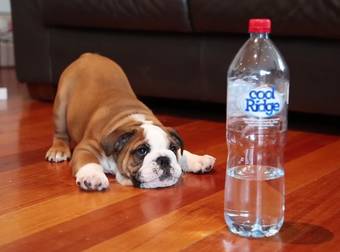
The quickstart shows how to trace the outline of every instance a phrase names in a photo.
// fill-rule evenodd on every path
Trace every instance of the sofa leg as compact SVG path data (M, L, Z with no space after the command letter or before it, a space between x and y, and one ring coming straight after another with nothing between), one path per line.
M54 98L56 94L57 88L57 86L52 84L46 83L27 83L27 87L31 98L44 101L53 101Z

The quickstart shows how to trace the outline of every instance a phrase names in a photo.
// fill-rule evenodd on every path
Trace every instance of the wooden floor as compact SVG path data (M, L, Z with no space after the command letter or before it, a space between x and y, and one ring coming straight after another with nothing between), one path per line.
M110 190L100 193L90 193L79 191L67 163L59 164L50 164L44 161L44 155L51 141L52 132L51 113L52 104L30 100L24 85L17 85L13 70L0 70L0 84L9 86L9 101L0 103L0 251L77 251L86 249L90 251L236 251L340 251L340 137L336 134L317 133L300 130L289 130L286 152L286 221L281 232L275 237L259 240L240 238L227 231L223 216L223 201L226 153L224 113L195 108L192 103L188 111L179 113L179 109L172 106L169 110L152 105L160 119L166 124L175 127L184 138L187 148L196 153L208 153L217 157L216 169L213 173L206 175L198 175L186 174L180 184L172 188L157 190L144 190L118 185L112 176Z

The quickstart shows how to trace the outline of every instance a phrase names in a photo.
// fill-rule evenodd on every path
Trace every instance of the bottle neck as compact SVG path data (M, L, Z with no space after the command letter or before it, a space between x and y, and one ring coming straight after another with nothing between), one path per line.
M269 39L269 33L261 33L253 32L255 33L250 33L250 38L255 39L255 38L264 39Z

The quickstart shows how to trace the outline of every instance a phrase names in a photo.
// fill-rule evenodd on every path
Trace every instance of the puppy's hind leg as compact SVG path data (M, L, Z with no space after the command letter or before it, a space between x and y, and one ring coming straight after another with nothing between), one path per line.
M213 169L216 159L213 157L209 155L197 155L185 150L184 150L182 155L179 161L181 167L184 172L201 173L205 173L209 172Z
M71 158L71 153L69 145L69 137L67 132L66 121L66 101L61 99L58 93L55 99L53 110L54 118L54 127L55 127L54 131L53 144L47 152L45 157L47 161L54 162L62 162Z

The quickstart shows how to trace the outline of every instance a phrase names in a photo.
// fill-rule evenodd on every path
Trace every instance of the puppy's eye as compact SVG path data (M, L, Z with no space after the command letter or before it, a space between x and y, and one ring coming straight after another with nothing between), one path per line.
M135 150L135 154L140 157L144 157L150 150L148 146L144 145L143 145L139 147Z
M177 149L178 149L176 145L172 144L171 144L169 148L171 151L175 153L176 156L177 154Z

